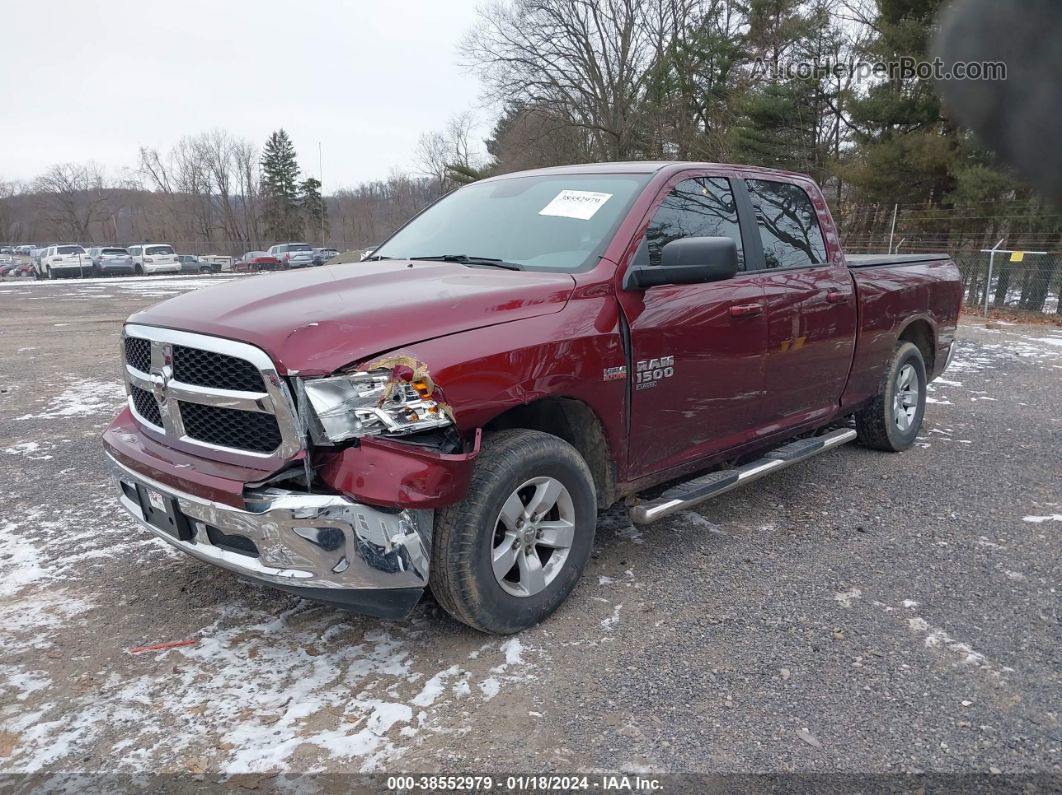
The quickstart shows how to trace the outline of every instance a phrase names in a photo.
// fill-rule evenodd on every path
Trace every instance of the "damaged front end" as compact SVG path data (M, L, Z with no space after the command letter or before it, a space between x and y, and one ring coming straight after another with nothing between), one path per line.
M150 531L187 554L252 579L310 598L372 615L396 619L414 607L428 581L435 509L461 500L467 490L482 434L477 430L466 439L458 430L453 413L424 364L407 357L391 357L324 378L286 374L297 404L292 419L302 437L299 449L280 470L252 469L242 464L160 443L127 407L103 436L113 465L122 506Z
M458 501L464 495L471 477L472 463L479 450L480 435L478 431L469 439L463 438L457 427L453 411L425 363L403 354L378 359L332 376L295 378L299 413L307 440L306 483L316 479L326 486L370 503L396 508L435 508Z

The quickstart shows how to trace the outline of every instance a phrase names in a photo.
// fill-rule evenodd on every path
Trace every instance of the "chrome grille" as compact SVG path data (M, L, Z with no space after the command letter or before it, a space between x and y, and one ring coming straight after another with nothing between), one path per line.
M125 328L122 349L131 410L147 435L164 437L167 444L201 455L240 463L251 457L258 463L282 463L302 449L302 438L290 394L268 356L260 349L245 343L203 335L131 324Z

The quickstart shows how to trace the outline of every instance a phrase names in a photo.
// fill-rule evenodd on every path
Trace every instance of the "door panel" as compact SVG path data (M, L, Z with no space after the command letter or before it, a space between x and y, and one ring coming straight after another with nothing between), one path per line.
M835 410L845 386L855 341L856 314L854 290L846 267L825 266L766 273L764 283L768 320L765 380L771 420L780 421L783 426L800 423Z
M653 287L642 294L630 294L624 308L630 324L633 370L629 465L632 478L701 458L742 442L750 430L763 422L764 358L767 336L766 313L731 316L731 307L763 304L764 292L759 278L740 275L736 278L712 284ZM648 374L642 384L638 382L639 367Z
M766 179L745 178L750 209L754 212L763 258L757 266L762 268L768 324L765 382L768 424L762 429L764 433L782 430L835 412L846 383L854 349L857 319L856 297L850 272L840 258L830 259L813 199L799 184Z
M628 452L628 474L634 478L699 459L741 442L750 430L763 422L764 362L768 334L761 275L739 273L732 279L706 284L657 286L644 291L620 291L619 298L630 329L631 360L631 422ZM739 222L737 194L729 177L707 171L692 171L674 178L662 191L653 210L649 212L635 260L647 266L659 264L664 246L672 241L693 237L727 236L736 241L741 268L756 230Z

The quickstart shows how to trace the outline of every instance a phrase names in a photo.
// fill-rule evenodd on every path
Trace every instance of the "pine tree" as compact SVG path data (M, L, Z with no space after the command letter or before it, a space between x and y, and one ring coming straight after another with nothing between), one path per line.
M327 206L320 192L321 184L319 180L309 177L300 184L300 197L299 201L305 222L305 226L311 239L315 242L322 243L329 229Z
M298 188L299 167L297 163L295 149L285 130L281 129L271 134L264 148L261 163L262 171L261 194L264 202L263 221L265 233L275 241L296 240L301 237L303 226L299 203Z

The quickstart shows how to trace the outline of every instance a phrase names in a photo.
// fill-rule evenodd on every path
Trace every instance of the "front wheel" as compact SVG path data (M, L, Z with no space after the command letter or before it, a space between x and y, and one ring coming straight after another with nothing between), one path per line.
M878 393L872 402L855 415L858 440L865 446L875 449L894 452L906 450L913 444L923 421L928 380L923 356L919 348L911 342L902 342L897 345L882 380Z
M461 502L438 511L432 550L431 588L441 606L457 620L485 632L510 635L544 620L563 602L580 577L591 552L597 519L595 487L588 466L576 450L564 441L549 434L530 430L506 430L486 437L468 491Z

